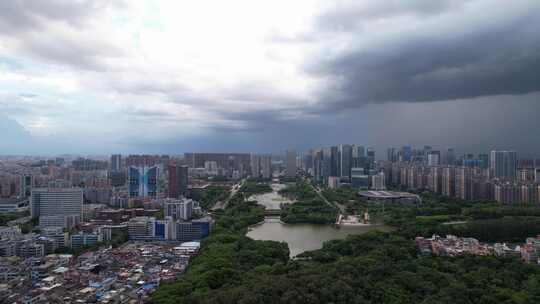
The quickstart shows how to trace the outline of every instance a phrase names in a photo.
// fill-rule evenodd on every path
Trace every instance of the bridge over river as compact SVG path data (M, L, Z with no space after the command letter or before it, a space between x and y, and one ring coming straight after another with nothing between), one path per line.
M264 214L266 216L280 216L281 214L281 210L279 209L265 209Z

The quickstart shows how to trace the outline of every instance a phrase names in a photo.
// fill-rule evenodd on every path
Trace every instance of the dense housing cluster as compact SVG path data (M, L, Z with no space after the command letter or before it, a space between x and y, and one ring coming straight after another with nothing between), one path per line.
M421 254L430 254L446 256L457 256L465 254L480 255L494 255L502 257L516 257L521 258L524 262L529 263L540 264L540 236L527 238L525 243L520 244L508 245L505 243L499 243L489 244L479 242L477 239L468 237L458 237L453 235L449 235L442 237L434 235L430 238L416 237L415 241L418 249Z
M26 259L15 257L0 260L0 297L9 303L139 303L144 299L162 283L173 282L186 268L189 263L190 258L198 253L200 246L199 242L179 243L133 243L129 242L118 248L105 248L92 252L85 253L77 257L67 254L53 254L38 258Z

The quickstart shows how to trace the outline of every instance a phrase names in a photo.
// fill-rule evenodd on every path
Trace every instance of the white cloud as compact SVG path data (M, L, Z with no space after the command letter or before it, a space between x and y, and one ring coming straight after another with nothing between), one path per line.
M313 1L294 3L287 1L259 2L245 1L134 1L121 6L95 5L89 12L83 13L89 6L89 2L80 2L80 7L70 4L70 9L77 17L52 12L41 6L29 7L17 23L28 23L20 29L0 31L3 41L0 50L0 56L23 60L30 66L35 64L40 67L14 71L4 71L0 76L0 80L6 83L19 82L18 89L22 91L36 91L42 100L56 99L59 95L73 104L63 104L59 110L66 112L65 116L47 117L47 112L18 118L31 129L69 134L89 131L76 129L87 126L81 123L79 114L71 115L77 107L88 112L86 117L99 116L101 111L112 114L133 124L142 124L149 120L164 133L200 132L202 128L213 128L219 125L230 127L244 127L248 122L231 120L228 115L252 111L295 108L312 99L311 90L317 83L302 73L304 46L293 44L284 47L267 38L273 34L299 35L308 29L317 7ZM92 128L97 136L107 128L123 128L114 121L103 121ZM157 115L140 115L156 109L166 114L160 120ZM68 3L55 3L60 6Z

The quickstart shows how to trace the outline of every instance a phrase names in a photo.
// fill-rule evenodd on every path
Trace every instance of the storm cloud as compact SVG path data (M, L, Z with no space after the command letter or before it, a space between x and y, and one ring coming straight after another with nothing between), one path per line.
M469 1L456 6L444 1L405 1L399 5L381 4L355 10L344 5L320 16L318 25L338 36L345 35L346 47L326 57L315 57L308 67L308 71L331 81L331 86L322 92L323 108L342 108L357 107L367 103L439 101L508 94L524 94L540 90L538 71L540 67L540 37L537 32L540 27L540 2L516 1L502 7L493 1Z
M452 146L459 151L476 152L496 148L512 148L532 154L540 152L540 144L528 130L539 130L540 96L540 34L540 2L530 0L502 1L495 0L327 1L312 0L259 2L247 1L221 2L205 0L182 3L175 1L40 1L0 1L0 112L19 136L10 136L12 143L25 142L15 151L35 154L44 151L63 152L77 148L79 153L144 152L175 154L192 150L276 152L291 148L302 150L317 146L350 143L376 147L379 152L389 146L430 144L437 147ZM8 144L2 151L11 151Z

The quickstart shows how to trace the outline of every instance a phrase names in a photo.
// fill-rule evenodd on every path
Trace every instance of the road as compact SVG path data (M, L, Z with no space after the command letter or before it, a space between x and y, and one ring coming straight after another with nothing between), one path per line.
M345 206L342 205L336 202L333 202L333 203L327 200L322 193L323 192L319 189L321 188L316 188L310 183L309 183L313 189L319 196L320 198L324 200L325 203L332 207L336 207L340 210L340 214L345 214L346 209Z
M219 201L210 209L215 210L220 209L224 209L226 208L229 201L238 191L241 187L244 181L245 180L241 180L240 183L233 185L232 189L228 197L223 201Z

